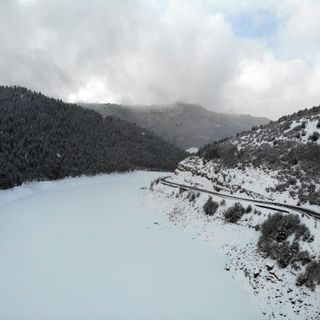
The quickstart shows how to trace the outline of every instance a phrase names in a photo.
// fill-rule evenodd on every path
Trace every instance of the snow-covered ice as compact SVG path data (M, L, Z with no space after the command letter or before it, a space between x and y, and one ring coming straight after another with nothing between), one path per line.
M152 179L164 174L156 173L136 172L128 174L118 174L68 179L54 182L42 182L29 184L9 190L0 192L0 319L56 319L122 319L138 320L195 319L260 319L259 314L252 300L224 268L229 259L210 246L198 240L194 240L171 223L159 203L152 202L152 197L146 197L143 187L148 187Z

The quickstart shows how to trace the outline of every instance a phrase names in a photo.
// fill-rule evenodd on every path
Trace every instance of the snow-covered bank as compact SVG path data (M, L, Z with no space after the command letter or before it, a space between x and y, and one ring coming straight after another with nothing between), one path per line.
M135 172L135 173L93 177L68 179L60 181L35 183L0 192L0 319L93 319L140 319L176 319L181 320L192 319L259 319L259 314L252 301L224 269L229 259L211 247L192 238L172 225L165 214L167 207L164 202L160 207L143 187L148 187L152 179L163 174L157 173Z
M236 202L211 195L212 199L219 204L217 212L212 216L205 215L203 207L208 199L208 194L202 193L192 196L191 192L158 183L153 185L153 192L151 196L162 206L167 206L166 210L172 222L183 230L187 231L193 238L201 240L231 258L230 262L224 267L241 286L254 300L256 305L261 311L265 319L320 319L320 290L318 286L314 292L305 287L296 287L296 278L299 271L292 268L279 268L276 262L270 258L264 259L257 249L257 244L261 233L255 230L255 226L266 220L270 211L262 208L253 208L250 212L245 214L238 223L226 223L223 214L225 210ZM215 188L211 181L202 177L186 172L177 171L171 180L184 184L204 187L210 190ZM310 228L314 241L310 243L301 243L301 246L315 256L319 256L320 235L314 221L302 216L301 221ZM240 201L246 209L250 203L246 201ZM226 191L219 186L222 194Z

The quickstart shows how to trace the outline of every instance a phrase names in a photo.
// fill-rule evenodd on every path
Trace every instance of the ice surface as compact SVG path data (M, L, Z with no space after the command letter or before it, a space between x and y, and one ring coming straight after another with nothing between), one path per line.
M0 192L0 319L42 319L85 319L140 320L235 319L260 319L259 315L252 301L224 269L228 259L204 243L196 240L174 226L160 208L147 197L141 187L149 185L151 180L162 174L158 173L134 172L136 173L68 179L56 182L40 182Z

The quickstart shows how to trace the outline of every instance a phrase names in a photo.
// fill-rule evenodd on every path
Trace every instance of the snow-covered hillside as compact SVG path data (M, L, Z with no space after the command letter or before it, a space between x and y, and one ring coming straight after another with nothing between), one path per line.
M282 118L265 126L257 127L229 138L207 145L200 149L197 155L193 155L179 163L175 174L164 180L157 181L152 187L154 198L161 203L168 203L168 214L174 223L190 233L193 237L202 239L232 258L226 269L256 301L266 319L320 319L320 221L314 217L320 218L320 107L315 107Z
M195 240L175 227L164 213L169 205L164 201L160 207L147 188L152 180L164 173L137 172L132 173L68 179L52 182L33 183L0 192L0 319L38 320L47 319L91 319L153 320L212 319L259 319L259 313L253 301L223 268L231 260L207 245Z
M243 176L248 176L246 183L253 179L251 188L256 188L255 182L264 183L263 190L258 189L268 197L285 197L297 204L312 205L320 206L320 106L312 109L302 111L292 115L281 118L276 122L239 134L235 137L227 139L207 145L200 149L198 155L202 158L203 162L196 158L196 167L206 174L217 177L217 173L223 176L223 183L237 184L243 180ZM193 166L194 160L187 159L182 165ZM269 178L273 179L272 183Z
M274 211L256 206L246 201L239 201L244 208L252 208L250 212L244 214L242 218L235 223L228 223L223 214L238 201L226 199L219 196L210 195L213 201L218 204L218 210L211 216L205 214L204 205L208 200L209 195L203 192L193 192L165 185L160 182L152 186L152 197L161 206L166 204L168 217L176 225L190 234L192 238L201 240L232 259L224 267L226 272L230 273L237 283L251 296L264 319L320 319L320 285L313 291L303 286L296 286L297 276L306 268L300 265L298 271L290 266L281 269L275 260L269 257L267 258L259 251L257 246L261 233L256 226L264 222ZM320 258L320 232L315 226L315 220L300 216L301 223L306 225L314 238L312 242L304 241L299 241L300 251L307 250L313 258ZM215 186L208 180L177 171L176 175L167 180L215 190ZM228 194L223 189L220 194ZM293 243L293 236L289 240Z

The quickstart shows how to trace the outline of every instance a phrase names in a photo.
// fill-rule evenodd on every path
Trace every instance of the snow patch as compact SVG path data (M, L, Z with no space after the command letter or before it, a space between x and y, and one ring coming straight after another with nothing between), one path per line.
M191 154L194 154L198 152L199 148L195 147L190 147L192 148L189 148L185 151Z

